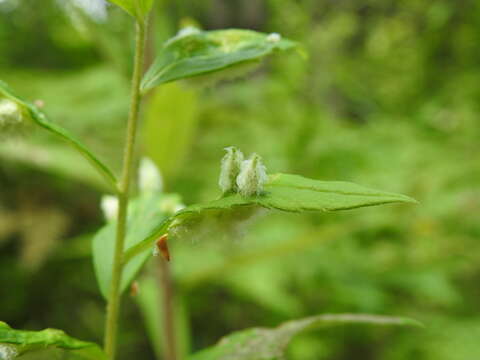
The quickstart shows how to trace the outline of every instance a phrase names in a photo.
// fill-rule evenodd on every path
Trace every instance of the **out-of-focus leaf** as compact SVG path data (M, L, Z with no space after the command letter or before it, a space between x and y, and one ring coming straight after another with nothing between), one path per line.
M276 328L271 329L265 328L254 328L236 332L228 336L221 339L218 344L197 353L189 357L188 360L279 360L284 359L284 352L292 339L298 334L306 330L345 324L366 324L400 326L422 326L419 322L406 318L358 314L325 314L287 322Z
M161 207L164 195L157 193L145 193L130 203L127 228L127 233L125 241L125 250L132 248L141 241L153 231L160 221L168 217ZM95 271L101 292L105 298L108 298L112 272L115 244L116 226L117 222L115 220L110 222L97 232L93 240L93 256ZM134 258L126 260L122 275L121 286L121 291L124 291L132 281L151 253L151 249L146 248Z
M165 43L158 57L143 78L142 87L144 91L164 83L220 71L251 62L257 62L276 50L287 50L296 47L296 43L287 39L283 39L277 34L266 34L249 30L235 29L207 31L202 31L187 27L176 36Z
M197 96L194 90L182 87L181 84L174 83L158 88L151 98L147 108L146 117L143 128L145 149L146 155L154 161L160 169L162 174L167 180L174 176L177 171L182 165L190 147L196 129L197 119Z
M67 350L62 358L68 359L91 360L102 360L107 358L97 344L78 340L67 335L63 331L55 329L47 329L40 331L31 331L17 330L10 328L5 322L0 322L0 346L6 346L5 352L10 358L6 356L6 360L15 359L16 355L21 355L26 354L31 358L35 358L36 352L43 352L46 350L54 350L58 349Z
M25 101L17 97L4 82L0 81L0 95L9 99L21 105L28 113L30 118L35 124L66 141L70 145L74 148L91 163L94 167L103 177L110 186L110 188L116 192L116 180L111 170L92 153L84 144L77 140L66 130L55 124L49 120L44 113L39 110L36 106Z
M111 2L119 6L120 7L132 16L137 18L141 20L144 19L151 9L153 4L153 0L108 0Z
M284 174L269 175L269 181L265 184L263 194L259 196L243 197L239 194L230 194L214 201L190 206L178 212L168 219L159 219L158 225L148 237L127 252L126 257L130 258L150 245L153 240L167 231L174 221L176 226L180 225L184 222L204 216L208 211L215 216L222 216L223 212L247 207L253 210L257 207L280 210L290 212L315 211L332 211L352 209L362 207L393 203L417 203L414 199L404 195L376 190L347 182L313 180L298 175ZM235 214L231 217L235 219Z
M162 322L164 318L161 303L162 299L161 288L152 276L146 277L139 281L139 291L135 298L138 304L144 319L145 324L150 341L158 359L162 359L162 351L164 340L164 334L162 328ZM188 320L185 307L179 293L175 293L176 299L174 303L176 308L174 312L175 318L175 327L177 343L177 352L180 358L186 358L189 352L190 346L190 332Z
M77 152L65 145L59 145L47 143L41 144L14 139L13 141L6 141L0 144L0 156L4 159L13 161L62 177L75 180L104 191L109 189L97 172L87 163L82 161L81 157ZM77 165L72 167L72 162Z

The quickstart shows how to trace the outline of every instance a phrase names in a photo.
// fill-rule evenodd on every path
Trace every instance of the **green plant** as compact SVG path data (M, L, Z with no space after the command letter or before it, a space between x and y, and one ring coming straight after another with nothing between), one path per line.
M219 184L223 195L215 200L178 209L178 200L174 195L162 193L156 186L149 186L150 181L141 181L137 195L133 196L132 185L135 172L135 148L141 100L153 88L169 82L187 79L195 82L216 80L220 76L235 76L255 66L266 56L274 52L297 48L297 44L276 34L266 34L245 30L229 30L203 31L192 28L183 29L177 36L166 42L150 69L144 74L143 70L149 13L153 5L153 0L112 0L134 18L136 30L136 44L133 70L130 107L122 174L119 179L98 157L66 131L51 122L38 107L21 99L5 84L1 83L0 125L8 128L30 122L65 140L90 162L104 179L111 192L116 196L116 213L96 235L93 241L95 270L101 291L108 303L103 354L96 345L72 339L55 330L32 332L14 330L0 323L0 342L7 357L49 350L66 352L69 357L89 359L115 358L121 294L128 288L154 249L158 248L168 258L167 238L202 237L216 231L233 237L239 225L255 216L259 211L273 209L289 212L317 211L335 211L391 203L415 203L413 199L403 195L374 190L350 183L312 180L298 175L284 174L268 175L260 157L255 154L245 161L240 150L233 147L229 148L223 160ZM398 325L416 324L409 320L369 315L322 315L287 323L274 330L258 329L243 331L230 336L211 349L192 355L190 359L264 359L281 358L285 347L293 336L306 329L330 324L358 322ZM175 339L171 339L164 352L170 360L175 360ZM165 337L174 337L167 319L165 327ZM167 306L166 318L171 317L171 309ZM146 176L157 176L150 169Z

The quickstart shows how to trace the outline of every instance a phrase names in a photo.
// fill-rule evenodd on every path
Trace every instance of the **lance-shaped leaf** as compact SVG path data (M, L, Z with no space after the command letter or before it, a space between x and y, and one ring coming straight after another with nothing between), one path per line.
M47 116L34 105L16 96L8 86L4 82L0 81L0 98L3 97L9 99L17 104L28 114L29 120L31 120L37 125L64 140L76 150L93 165L93 166L105 180L108 184L110 188L116 192L117 187L115 177L110 169L102 162L82 143L74 137L66 130L52 122L47 117Z
M151 9L153 4L153 0L109 0L110 2L115 4L121 8L132 16L140 20L144 19Z
M47 329L39 331L31 331L17 330L10 328L5 322L0 322L0 357L4 355L5 360L15 359L16 356L22 355L22 359L25 358L37 359L44 358L56 358L60 355L62 359L95 360L102 360L107 358L97 344L78 340L67 335L63 331L55 329Z
M422 326L419 322L405 318L372 315L340 314L325 314L287 322L276 328L254 328L236 332L221 339L218 344L197 353L189 357L188 360L280 360L284 359L284 353L288 345L293 338L303 331L338 325L349 324L366 324L400 326Z
M175 37L165 43L154 63L144 76L142 83L143 91L164 83L211 73L259 62L263 58L277 50L286 50L296 47L296 42L281 38L279 34L267 34L249 30L235 29L207 31L202 31L192 28L188 28L183 30Z
M129 209L125 247L127 251L139 243L147 236L153 232L158 223L167 218L167 214L164 209L164 204L169 201L168 196L156 193L145 193L130 203ZM101 292L105 298L108 298L112 274L115 244L116 227L117 221L115 220L110 222L98 231L93 240L93 256L95 271ZM127 288L150 255L153 250L149 247L145 247L136 257L125 262L122 274L121 287L121 292Z
M151 245L156 238L171 229L179 229L183 226L196 226L212 228L214 223L225 223L225 220L231 219L235 220L239 216L243 218L249 214L253 214L257 208L275 209L290 212L315 211L332 211L345 210L369 206L393 203L417 203L414 199L404 195L372 189L348 182L328 181L322 181L310 179L298 175L284 174L270 175L262 194L258 196L244 197L237 193L231 193L214 201L190 206L178 212L168 219L159 219L158 225L149 236L126 252L126 258L131 258ZM195 231L189 231L188 234L195 234Z

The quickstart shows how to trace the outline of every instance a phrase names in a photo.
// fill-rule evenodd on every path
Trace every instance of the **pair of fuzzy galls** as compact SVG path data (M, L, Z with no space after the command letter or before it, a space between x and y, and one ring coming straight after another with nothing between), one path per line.
M266 173L266 168L263 164L260 156L254 153L249 158L244 160L244 156L242 152L234 146L225 148L226 153L221 162L221 170L219 180L219 186L224 194L231 193L240 193L243 197L257 196L262 194L264 184L268 181L268 176Z

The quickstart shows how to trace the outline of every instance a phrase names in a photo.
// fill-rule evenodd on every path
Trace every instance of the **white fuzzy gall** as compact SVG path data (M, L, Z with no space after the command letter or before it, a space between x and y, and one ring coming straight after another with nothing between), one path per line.
M239 191L241 195L247 197L257 195L261 195L263 192L263 185L267 182L268 178L266 171L266 168L263 164L261 159L259 155L254 154L248 159L243 161L240 173L237 178L236 181Z
M240 172L240 171L244 157L241 151L235 147L231 146L224 149L228 152L225 155L222 159L221 164L221 170L219 178L219 185L223 193L234 192L238 190L237 188L236 179Z

